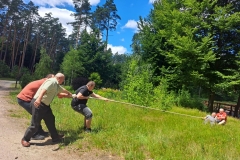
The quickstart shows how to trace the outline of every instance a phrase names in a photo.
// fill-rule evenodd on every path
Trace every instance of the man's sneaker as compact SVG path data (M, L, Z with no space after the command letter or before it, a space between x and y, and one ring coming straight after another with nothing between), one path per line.
M58 137L53 139L52 138L52 142L56 143L57 142L62 142L64 137L64 135L58 135Z
M44 140L45 138L45 136L38 134L35 135L31 137L33 138L30 139L35 140Z
M86 128L85 131L86 133L90 133L91 132L91 128Z

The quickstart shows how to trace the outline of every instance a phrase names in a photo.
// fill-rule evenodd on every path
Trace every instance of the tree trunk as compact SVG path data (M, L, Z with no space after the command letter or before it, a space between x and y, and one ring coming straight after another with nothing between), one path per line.
M239 116L239 112L237 111L239 111L240 103L240 96L239 94L237 105L235 107L234 113L234 117L238 117Z
M105 47L105 51L107 51L108 38L109 34L109 28L107 27L106 30L106 38ZM106 25L109 26L109 19L108 21L108 25Z
M16 63L16 60L17 60L17 56L19 52L20 41L19 40L17 45L17 49L16 49L16 55L14 60L14 67ZM19 56L19 57L21 57ZM21 59L19 58L19 59Z
M27 48L29 35L30 29L30 25L31 27L30 23L26 29L26 32L24 38L24 42L22 59L19 72L20 73L22 68L24 64L25 57L25 53Z
M6 32L7 28L8 20L8 14L9 16L8 12L10 11L7 11L6 20L6 24L5 22L4 27L1 38L2 39L1 46L0 60L2 60L3 50L4 46L3 48L4 45L5 40L6 42L6 34L7 30Z
M213 107L214 101L215 93L211 91L210 96L209 94L208 106L209 112L213 112Z
M55 33L54 33L51 38L51 43L49 49L49 55L52 60L54 60L54 56L55 52L54 49L56 37L55 39Z
M31 72L33 75L34 68L36 57L38 47L39 39L39 34L38 32L37 36L35 48L34 56L31 66Z
M77 48L80 35L80 31L81 25L79 25L79 26L76 39L76 43L75 44L77 50Z
M6 41L6 47L5 45L6 48L5 49L3 61L7 64L6 59L6 57L8 49L8 45L10 44L11 40L11 33L12 25L10 25L9 29L9 33L7 38Z
M16 30L16 26L14 26L14 34L12 42L12 50L11 63L11 69L12 69L15 63L14 62L15 58L17 54L16 50L15 52L16 42L16 34L17 36Z

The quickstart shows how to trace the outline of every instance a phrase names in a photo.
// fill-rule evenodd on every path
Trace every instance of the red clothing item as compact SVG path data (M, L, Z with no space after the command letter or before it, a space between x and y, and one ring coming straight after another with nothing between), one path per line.
M225 120L226 122L227 118L227 114L224 112L220 113L217 113L216 116L218 120Z
M45 81L46 80L48 79L46 78L45 78L31 82L25 86L22 90L17 96L17 98L18 98L24 101L29 102L30 102L39 88Z

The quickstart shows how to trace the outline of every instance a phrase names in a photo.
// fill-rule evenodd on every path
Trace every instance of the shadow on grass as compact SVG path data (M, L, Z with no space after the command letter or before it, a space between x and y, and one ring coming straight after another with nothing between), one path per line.
M52 139L51 138L46 140L47 141L41 142L43 141L39 142L30 142L31 145L42 146L50 145L54 145L59 144L58 148L59 147L63 146L67 146L71 144L80 139L84 139L84 136L88 135L95 134L99 133L102 129L103 128L99 128L93 129L91 133L88 133L84 131L83 127L81 127L76 130L66 130L68 131L64 130L60 133L65 135L64 138L63 138L57 142L52 142Z
M55 142L56 143L52 142L52 139L48 139L47 141L43 142L30 142L31 145L41 146L52 145L60 143L63 143L64 141L64 139L61 140L63 141Z
M65 146L66 146L80 139L84 139L84 136L91 134L96 134L98 133L103 129L99 127L97 128L92 129L92 131L90 133L86 132L85 132L83 127L79 127L77 130L73 130L63 131L60 132L62 133L66 136L65 137L63 142Z

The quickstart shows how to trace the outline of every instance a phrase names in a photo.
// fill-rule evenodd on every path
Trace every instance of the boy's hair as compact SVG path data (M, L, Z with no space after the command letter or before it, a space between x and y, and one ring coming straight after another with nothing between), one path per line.
M93 81L89 81L87 84L87 86L95 86L95 82Z

